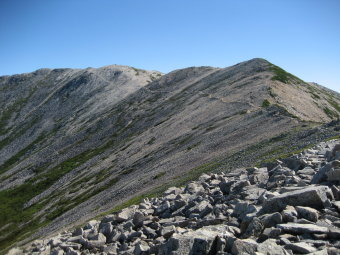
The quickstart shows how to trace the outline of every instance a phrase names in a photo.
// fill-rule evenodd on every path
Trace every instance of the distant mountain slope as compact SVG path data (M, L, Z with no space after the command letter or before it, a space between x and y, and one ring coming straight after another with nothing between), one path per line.
M266 141L292 141L295 134L307 134L302 142L293 141L296 148L314 141L337 134L332 128L315 136L314 127L338 118L340 98L338 94L315 84L308 84L262 59L253 59L228 68L194 67L174 71L166 75L122 66L112 66L95 69L76 70L70 69L44 69L28 74L0 77L0 102L2 111L0 117L0 221L1 229L0 240L1 248L30 235L35 230L46 225L40 232L45 234L90 218L135 196L166 185L170 181L182 182L196 168L200 171L211 170L214 162L234 157L244 150L259 145L270 146ZM254 163L260 160L259 156L246 163Z
M324 122L334 118L339 118L339 113L340 109L339 102L339 93L333 91L314 83L307 83L276 66L272 65L270 68L274 73L270 86L268 89L270 94L274 101L287 109L292 114L303 120L309 121Z

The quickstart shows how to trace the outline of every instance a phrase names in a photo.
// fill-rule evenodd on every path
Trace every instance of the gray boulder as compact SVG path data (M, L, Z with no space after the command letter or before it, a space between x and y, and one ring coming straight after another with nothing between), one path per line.
M336 160L335 161L328 163L321 167L318 172L314 175L311 181L312 184L317 184L321 183L325 181L340 181L340 168L339 170L340 165L340 161Z
M295 208L299 216L303 218L313 222L317 222L317 221L319 217L319 213L316 209L308 207L298 206L295 207Z
M85 225L84 230L93 229L97 228L99 224L99 221L95 220L92 220L90 221Z
M268 239L262 243L258 245L257 250L259 252L266 255L288 255L289 253L282 247L278 245L277 244L275 239Z
M297 219L298 214L295 208L296 207L290 206L288 205L281 213L282 217L285 222L295 222Z
M79 235L81 236L73 236L67 239L67 242L74 243L84 244L86 241L83 237L84 236Z
M132 221L134 225L138 228L143 226L143 222L145 219L145 218L144 214L139 211L136 211L133 216L133 221Z
M213 208L209 202L205 200L203 200L195 206L190 208L187 212L186 214L189 216L191 214L198 214L200 218L202 218L206 216L208 214L213 210Z
M249 175L249 180L251 184L259 184L264 187L269 178L267 168L259 168L253 167L255 168L251 168L247 169L247 171Z
M222 235L221 229L217 228L208 227L204 227L193 232L190 230L181 234L176 233L163 244L159 247L158 252L159 255L177 254L178 255L186 255L191 254L189 255L200 254L204 255L207 254L211 254L208 252L216 251L218 248L217 236ZM222 247L219 248L222 249Z
M288 223L284 224L278 224L277 227L281 229L285 232L287 233L298 234L303 234L307 233L314 234L324 234L328 233L328 229L327 227L323 227L312 224L305 224L291 223Z
M64 253L64 251L60 248L55 248L57 249L53 249L50 254L51 255L63 255ZM12 255L9 251L8 255Z
M80 255L80 252L77 251L70 247L69 246L66 250L66 255Z
M258 200L266 191L267 193L266 189L260 188L259 189L258 185L250 185L252 186L247 186L243 188L241 192L239 194L241 195L242 199L250 201L254 201L254 203L257 203Z
M333 149L332 152L332 156L331 154L332 158L338 158L340 150L340 144L336 144Z
M322 249L324 250L319 250L311 253L308 255L329 255L329 252L328 254L327 249Z
M290 157L289 158L283 159L283 163L289 168L295 170L303 169L307 164L306 163L303 159L300 158L296 155Z
M134 255L138 255L147 254L150 249L150 247L146 242L142 241L138 243L135 246L135 248L133 253Z
M163 213L167 210L170 209L171 206L169 201L167 200L165 200L162 204L155 209L155 210L156 215L159 215Z
M330 247L328 248L327 249L328 255L339 255L340 253L340 249L334 247Z
M219 187L223 194L229 194L231 190L232 185L236 182L234 181L229 181L225 179L224 179L219 183Z
M131 206L133 207L130 207L123 209L116 214L115 217L115 221L118 221L116 222L121 223L128 220L132 219L133 216L136 210L136 206Z
M333 201L332 203L335 208L336 208L339 213L340 213L340 201Z
M326 172L327 180L330 181L335 181L339 182L340 180L340 161L336 160L332 162L331 161L332 168L328 169L330 170Z
M167 239L173 235L176 231L176 228L175 227L171 225L172 226L161 227L161 229L159 231L159 235L163 236L166 240Z
M104 216L101 221L101 223L113 222L115 219L115 215L111 214Z
M259 237L262 232L264 228L263 224L262 223L258 218L254 217L250 224L248 226L246 230L242 236L242 238L257 237Z
M91 238L85 245L86 247L91 248L99 248L103 247L103 246L106 242L107 239L106 238L104 234L100 233L99 233L95 236L91 237Z
M280 230L282 229L271 227L273 228L265 228L262 233L260 237L260 241L261 239L262 241L270 238L278 238L282 231Z
M324 208L329 202L327 195L332 195L332 191L326 186L313 186L290 192L287 192L275 197L269 199L264 202L261 212L262 214L265 213L278 212L283 210L287 205L296 206L309 206L315 208Z
M253 204L251 204L248 202L238 202L235 207L233 211L232 216L239 217L237 218L243 219L247 214L256 212L257 209L256 208Z
M267 214L263 215L258 218L262 221L261 222L265 228L269 228L274 226L283 222L282 215L280 213L276 212L277 213Z
M69 242L64 242L66 243L62 243L58 246L64 250L67 250L67 248L71 248L77 250L79 250L82 246L81 244Z
M169 188L164 192L164 196L173 195L178 195L182 193L182 189L175 187L171 187Z
M113 227L111 223L110 222L106 222L104 223L100 223L99 228L99 233L101 233L105 235L107 238L110 235L113 229Z
M193 182L192 182L188 184L185 189L185 192L187 192L191 194L203 194L204 192L204 188L200 184Z
M58 246L63 242L57 237L53 237L55 238L52 238L49 240L47 244L51 246L51 248L53 248Z
M83 235L84 231L83 232L83 228L76 228L72 233L73 236L76 236Z
M238 239L234 241L233 244L231 251L233 255L240 255L253 254L257 251L258 245L259 244L255 241L251 239Z
M317 251L317 249L308 244L304 242L300 242L298 243L293 243L287 244L284 246L285 248L293 251L293 253L302 254L308 254Z
M309 167L304 167L306 168L297 171L297 174L300 175L309 175L313 176L315 174L315 170L313 168Z

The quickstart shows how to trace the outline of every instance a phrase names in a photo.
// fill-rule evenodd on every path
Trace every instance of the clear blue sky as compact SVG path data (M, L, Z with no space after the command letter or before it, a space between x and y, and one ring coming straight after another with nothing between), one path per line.
M128 65L140 68L165 72L184 67L206 65L224 67L256 57L264 58L307 81L314 81L340 92L340 0L334 0L212 0L57 0L0 0L0 75L28 72L41 68L73 67L82 68L117 64Z

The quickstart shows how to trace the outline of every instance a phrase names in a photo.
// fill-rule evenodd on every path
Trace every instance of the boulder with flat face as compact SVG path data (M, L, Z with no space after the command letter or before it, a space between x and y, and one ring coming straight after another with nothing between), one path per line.
M321 209L319 208L324 208L328 201L327 194L332 196L332 192L328 186L313 186L311 187L307 187L299 190L288 192L282 194L269 199L264 202L261 212L262 214L265 213L279 212L283 210L287 205L296 206L308 206L314 208Z
M133 216L136 210L136 207L134 206L132 207L130 207L123 209L116 214L115 217L115 221L119 222L119 223L132 219Z
M223 236L223 231L225 231L225 226L219 226L213 227L207 226L194 231L191 230L180 234L176 233L163 244L159 248L158 253L159 255L176 254L180 255L189 254L209 254L210 251L214 251L217 249L222 249L219 244L217 236Z
M312 234L326 234L328 233L328 229L327 227L323 227L312 224L307 224L291 223L288 223L284 224L279 224L276 226L284 232L294 234L303 234L307 233Z

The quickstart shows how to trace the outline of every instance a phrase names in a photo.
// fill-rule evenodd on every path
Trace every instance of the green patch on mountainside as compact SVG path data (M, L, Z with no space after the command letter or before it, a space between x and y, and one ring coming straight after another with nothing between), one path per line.
M291 82L295 82L303 84L305 83L304 81L290 73L289 73L283 69L275 65L271 64L270 68L268 69L274 73L274 76L270 79L275 80L276 80L287 84Z
M65 191L55 191L49 196L25 209L24 205L33 198L49 188L66 174L114 146L124 144L129 137L118 142L116 141L117 135L113 135L112 139L107 141L105 144L96 148L87 150L75 156L64 161L55 167L48 169L49 165L43 165L34 169L36 176L28 180L22 184L10 189L0 191L0 226L10 226L9 233L0 235L0 250L7 248L12 244L27 237L28 234L47 224L57 217L99 193L109 188L119 181L119 177L111 177L109 169L105 169L96 174L91 176L88 180L92 188L88 191L67 199L61 198L66 195ZM32 143L20 151L7 161L6 161L1 169L5 171L15 163L28 151L34 148L34 146L47 136L43 133ZM44 217L35 218L35 214L41 211L53 199L59 200L44 213ZM76 183L74 188L69 191L74 193L81 189L81 182Z
M11 223L11 230L9 235L2 239L0 239L0 250L15 242L15 240L26 233L36 229L71 208L84 201L90 197L108 188L118 181L118 179L112 179L105 184L92 190L86 196L78 197L71 201L72 206L66 205L56 205L56 211L46 216L47 220L42 222L34 219L34 215L41 210L48 201L41 203L37 203L27 208L24 208L24 204L50 187L63 176L75 168L81 165L102 152L112 145L112 141L101 147L83 152L76 156L67 160L47 171L46 172L44 166L36 170L37 174L34 178L30 179L23 184L10 189L0 191L0 227Z
M327 107L324 107L323 110L327 115L328 117L332 119L335 118L339 117L338 113L335 111L334 111Z
M263 107L269 107L270 106L270 102L266 99L264 101L263 99L262 106Z

